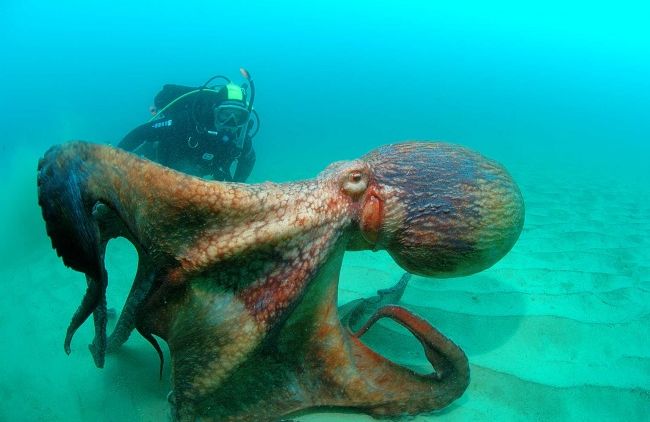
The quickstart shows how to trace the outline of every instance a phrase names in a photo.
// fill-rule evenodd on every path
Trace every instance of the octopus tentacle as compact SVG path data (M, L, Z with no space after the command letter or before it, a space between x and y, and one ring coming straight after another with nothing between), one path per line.
M440 381L451 378L451 384L443 389L444 396L440 403L448 403L460 396L469 383L469 369L467 357L459 347L424 320L416 316L403 307L392 305L381 307L358 331L352 334L359 339L381 318L389 318L399 323L410 331L424 347L426 357L433 366L434 372L427 377Z
M104 309L106 305L105 295L106 285L103 277L98 281L87 275L87 289L80 305L73 316L67 330L64 342L64 349L67 355L71 353L71 344L72 338L78 329L98 307L101 307L103 302ZM101 309L96 316L96 330L98 327L101 331L102 325ZM105 331L105 309L103 326ZM101 344L100 333L99 341Z
M133 284L115 327L107 340L107 344L106 349L107 353L114 353L127 341L131 333L135 329L136 319L136 315L149 294L153 284L153 274L144 263L142 259L138 263L135 279Z
M137 331L153 346L159 358L159 378L162 379L163 368L164 364L164 356L161 348L158 342L149 331L146 331L140 327L136 326Z
M391 304L397 304L400 300L412 276L411 274L406 272L402 275L397 283L389 288L377 290L377 295L369 298L357 299L342 306L339 311L343 325L348 327L351 331L356 331L360 329L364 321L368 319L382 307Z
M313 390L307 395L314 398L314 405L324 406L353 407L375 416L385 417L412 414L443 408L464 393L469 381L469 371L467 359L461 349L426 322L400 307L392 305L382 307L354 334L340 324L337 309L331 305L335 302L337 286L332 282L324 296L328 298L321 306L312 307L316 326L323 327L315 332L309 347L303 351L304 367L318 380L310 384ZM388 360L369 348L359 338L378 320L385 317L393 319L406 327L423 345L427 358L434 368L434 375L421 375Z
M463 394L469 383L469 371L468 360L460 348L425 321L397 306L383 308L358 332L351 336L352 353L359 376L365 380L365 388L354 392L355 398L349 403L372 415L382 417L421 413L444 408ZM385 359L364 345L358 337L381 317L388 317L397 321L411 331L424 347L425 353L435 372L428 375L421 375Z
M88 346L96 366L99 368L103 368L105 359L106 349L106 337L107 315L106 292L107 283L106 282L106 273L105 270L103 280L99 283L102 289L98 304L93 311L93 315L95 334L92 343Z

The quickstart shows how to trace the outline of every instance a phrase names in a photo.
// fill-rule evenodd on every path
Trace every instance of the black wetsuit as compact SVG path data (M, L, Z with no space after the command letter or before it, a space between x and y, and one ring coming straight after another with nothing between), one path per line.
M215 133L213 119L213 109L222 100L211 91L206 91L191 95L175 103L158 118L135 128L117 145L122 149L141 153L146 157L167 166L186 173L215 180L244 182L250 174L255 162L255 154L250 137L246 137L240 150L233 141L235 136L227 132ZM174 95L178 96L197 88L184 87L175 85L167 85L156 98L155 103L159 110L171 101L160 99L162 93L169 87L175 89ZM238 161L233 175L230 174L233 161Z

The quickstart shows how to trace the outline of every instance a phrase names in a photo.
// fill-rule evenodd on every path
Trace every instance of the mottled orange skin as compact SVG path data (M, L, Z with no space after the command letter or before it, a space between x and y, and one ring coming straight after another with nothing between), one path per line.
M184 175L110 147L76 142L52 148L39 163L39 199L52 243L67 265L86 274L89 288L67 331L66 352L76 328L93 312L96 334L91 350L98 366L103 366L105 351L115 351L135 328L157 347L153 333L168 342L172 360L172 411L175 421L272 421L296 411L319 406L351 407L378 417L420 413L442 408L461 395L469 383L468 362L462 351L425 321L396 306L382 307L356 335L341 323L336 304L339 272L345 250L386 249L406 270L428 276L443 277L480 271L500 259L515 243L523 223L523 202L517 186L501 166L459 146L429 142L412 142L383 147L355 161L332 164L315 179L296 183L248 185L207 181ZM139 267L134 284L113 336L105 338L105 292L107 280L102 258L107 240L120 235L130 239L139 251ZM435 372L425 377L387 360L365 346L359 338L372 323L383 317L394 318L419 339Z

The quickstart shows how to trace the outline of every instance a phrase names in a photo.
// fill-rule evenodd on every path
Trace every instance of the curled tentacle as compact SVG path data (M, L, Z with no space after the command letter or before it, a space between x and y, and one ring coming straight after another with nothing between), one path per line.
M87 281L87 289L80 305L74 315L67 330L64 345L65 352L69 354L71 350L70 346L72 338L77 330L91 314L95 312L95 339L91 348L97 367L103 367L106 319L105 310L105 295L107 280L104 265L104 254L105 244L101 239L99 228L93 217L94 202L89 201L85 196L84 185L88 176L88 170L81 157L74 157L64 163L54 158L60 151L61 147L53 147L39 163L38 174L38 193L47 231L58 254L62 257L65 264L85 274Z
M350 334L352 362L351 366L355 368L357 376L365 382L354 391L355 399L346 399L349 405L360 408L376 417L392 417L408 414L415 414L444 408L463 394L469 383L469 367L467 357L459 347L424 320L414 315L404 308L393 305L380 308L355 334ZM423 347L428 361L432 365L434 372L426 375L422 375L386 359L364 345L359 339L378 320L386 317L392 319L405 327L416 337Z
M445 379L454 379L446 391L447 397L442 401L451 402L463 393L469 382L469 369L467 357L459 347L424 320L416 316L403 307L391 305L381 308L357 331L353 335L358 338L362 337L380 318L389 318L399 323L411 332L423 346L428 361L432 364L434 371L430 376L439 382Z

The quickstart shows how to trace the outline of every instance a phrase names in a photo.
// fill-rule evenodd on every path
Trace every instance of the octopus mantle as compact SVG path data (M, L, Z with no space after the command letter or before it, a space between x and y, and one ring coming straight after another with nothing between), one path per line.
M491 266L510 250L522 230L524 210L520 191L502 166L460 146L430 142L409 142L381 147L354 161L333 163L315 179L293 183L250 185L214 182L188 176L107 146L76 142L50 148L38 165L38 192L47 231L64 264L87 275L87 290L69 326L63 346L68 354L73 334L92 313L96 332L90 348L97 367L103 367L106 352L115 352L135 328L163 357L155 335L168 343L171 357L173 391L170 396L174 421L273 421L300 410L316 407L347 407L378 417L392 417L441 409L463 394L469 382L468 362L462 350L423 320L397 305L380 306L354 333L347 317L342 320L336 305L339 274L345 250L385 250L408 272L430 277L450 277L473 273ZM359 338L375 321L386 316L405 326L421 343L434 371L425 376L389 361L363 344ZM106 336L106 291L108 280L104 264L105 247L111 238L124 236L134 244L140 258L135 279L113 334Z

